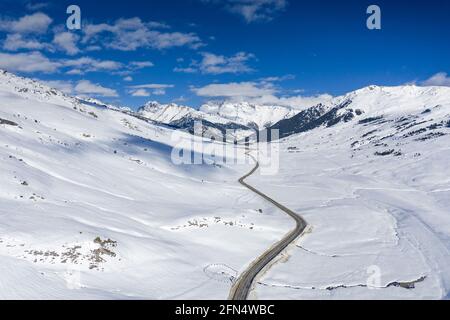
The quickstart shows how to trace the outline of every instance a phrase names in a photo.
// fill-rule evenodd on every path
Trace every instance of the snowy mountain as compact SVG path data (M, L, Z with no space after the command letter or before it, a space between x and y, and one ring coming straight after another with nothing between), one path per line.
M265 105L257 105L246 102L235 103L227 102L210 102L201 106L200 110L205 113L210 115L214 115L228 120L254 129L259 130L269 127L283 119L289 118L296 114L298 111L286 107Z
M282 120L269 128L279 130L281 139L287 137L319 128L334 127L341 123L353 123L373 124L395 123L397 134L414 127L420 131L413 134L432 136L433 132L437 135L441 134L435 131L446 126L448 111L442 106L448 104L450 96L450 89L446 87L419 87L415 86L383 87L371 86L334 99L330 104L326 105L321 104L307 109L288 119Z
M299 111L279 106L257 105L245 102L238 103L224 102L210 102L201 106L199 111L190 107L173 104L162 104L153 101L148 103L138 110L138 114L144 117L161 124L169 125L175 128L186 130L193 134L195 122L202 121L202 127L201 134L216 137L224 136L227 130L233 132L229 138L238 140L242 140L246 137L255 135L256 132L282 120L293 116Z
M202 122L202 127L200 131L200 135L216 138L216 139L227 136L227 132L229 133L227 137L228 141L240 140L254 133L250 127L232 121L226 118L223 118L217 115L202 112L186 106L182 106L175 104L161 104L157 102L149 102L138 110L138 114L141 116L161 124L165 124L177 129L182 129L194 134L195 132L195 123Z

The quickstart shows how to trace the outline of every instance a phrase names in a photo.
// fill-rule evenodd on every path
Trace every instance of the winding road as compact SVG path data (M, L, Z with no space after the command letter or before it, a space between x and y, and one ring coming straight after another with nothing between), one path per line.
M278 256L292 243L303 234L307 226L307 222L301 217L291 210L282 205L271 198L245 182L246 179L254 174L259 168L259 162L253 157L249 155L256 163L256 165L253 170L239 180L239 183L260 196L287 214L295 220L296 224L296 228L293 230L256 260L252 263L250 267L242 274L240 276L234 284L231 290L229 299L238 301L247 300L248 297L255 279L262 270L267 266Z

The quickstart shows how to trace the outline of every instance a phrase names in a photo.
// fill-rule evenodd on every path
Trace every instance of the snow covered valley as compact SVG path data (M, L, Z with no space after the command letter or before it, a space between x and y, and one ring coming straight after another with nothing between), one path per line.
M232 279L250 263L258 252L262 252L292 227L293 223L266 203L239 185L237 179L251 168L252 164L228 167L210 165L192 166L175 166L171 160L173 130L156 126L117 111L83 104L41 85L8 74L3 76L0 88L0 137L0 299L227 299Z
M226 164L176 165L172 160L173 147L178 143L173 129L120 110L70 97L34 81L0 73L0 299L227 299L233 281L259 256L294 228L294 221L271 204L240 185L237 181L255 166L248 158L245 165L231 159ZM277 117L273 122L286 133L279 143L279 171L274 175L255 174L246 181L304 217L310 225L306 234L291 245L279 259L258 278L250 297L260 299L449 299L450 283L450 127L450 88L404 86L396 88L369 87L335 99L325 106L316 106L300 115L303 119ZM176 132L187 141L203 141L187 132Z

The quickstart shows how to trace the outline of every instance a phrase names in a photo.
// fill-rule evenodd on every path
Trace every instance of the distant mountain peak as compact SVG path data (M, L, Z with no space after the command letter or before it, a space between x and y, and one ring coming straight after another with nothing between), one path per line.
M271 105L260 105L248 102L232 102L222 101L218 102L212 101L201 106L200 110L205 113L219 116L228 120L257 129L263 129L281 120L295 115L296 111L290 108Z

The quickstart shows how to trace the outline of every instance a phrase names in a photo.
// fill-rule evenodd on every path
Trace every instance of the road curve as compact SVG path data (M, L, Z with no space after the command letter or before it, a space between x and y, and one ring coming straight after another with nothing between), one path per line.
M253 170L239 180L239 183L260 196L293 218L296 222L296 228L289 233L285 237L252 263L250 267L237 279L231 290L229 299L238 301L247 300L254 281L258 274L278 256L292 243L303 234L307 226L307 222L301 217L292 211L245 182L246 179L254 174L259 168L259 164L254 157L250 156L256 163L256 165Z

